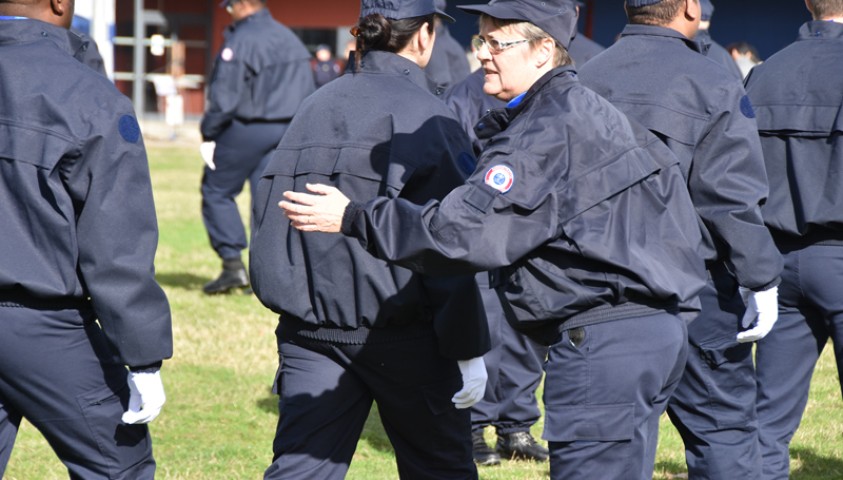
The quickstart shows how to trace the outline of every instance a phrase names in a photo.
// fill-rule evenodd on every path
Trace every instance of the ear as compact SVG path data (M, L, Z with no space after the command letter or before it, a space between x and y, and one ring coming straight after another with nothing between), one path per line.
M686 19L690 21L696 21L701 19L701 6L698 0L685 0L684 14Z
M552 64L555 52L556 45L555 40L549 38L543 38L533 49L536 68L541 68L550 63Z
M63 16L66 10L66 0L50 0L51 8L54 14L59 17Z
M428 49L432 49L435 39L435 29L431 29L430 23L426 22L422 26L419 31L418 40L418 52L424 52L428 50Z

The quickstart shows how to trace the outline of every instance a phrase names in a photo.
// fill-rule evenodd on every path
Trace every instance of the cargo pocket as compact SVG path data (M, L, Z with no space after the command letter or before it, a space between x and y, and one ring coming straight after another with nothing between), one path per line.
M103 461L113 478L121 478L122 474L136 466L152 460L151 442L146 424L132 425L124 424L121 419L124 409L124 403L121 399L121 395L128 397L128 386L115 393L108 385L101 388L78 396L77 401L87 424L89 433L97 445Z
M545 415L544 438L551 442L573 442L577 441L598 442L617 442L632 441L634 434L634 404L587 405L547 405Z

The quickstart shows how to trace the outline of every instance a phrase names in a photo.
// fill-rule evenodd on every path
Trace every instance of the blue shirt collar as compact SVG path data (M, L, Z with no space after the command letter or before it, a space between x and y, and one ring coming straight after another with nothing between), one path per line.
M524 92L511 100L507 103L507 108L514 108L518 106L523 100L528 92Z

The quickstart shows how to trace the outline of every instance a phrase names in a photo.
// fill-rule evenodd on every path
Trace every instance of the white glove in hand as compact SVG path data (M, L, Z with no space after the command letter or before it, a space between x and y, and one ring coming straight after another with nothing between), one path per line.
M215 146L215 142L211 141L207 141L202 143L201 144L199 149L202 157L207 166L212 170L215 170L214 156Z
M745 327L753 326L748 330L737 333L737 341L741 343L752 342L762 339L771 331L778 318L778 305L777 300L778 292L777 287L758 292L752 291L743 287L739 287L740 293L747 307L741 324Z
M128 409L122 416L123 422L129 424L138 424L149 423L158 416L166 400L164 389L160 376L160 369L153 372L148 371L128 372L128 383L130 390L130 396Z
M482 399L484 395L487 379L487 373L485 363L482 357L476 357L471 359L458 361L458 365L462 376L463 384L463 388L452 397L452 401L458 409L463 409L471 407Z

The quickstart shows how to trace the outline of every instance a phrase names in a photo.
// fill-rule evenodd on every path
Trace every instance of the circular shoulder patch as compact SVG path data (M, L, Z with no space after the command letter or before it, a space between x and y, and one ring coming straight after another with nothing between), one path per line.
M514 183L514 175L512 171L509 167L502 165L497 165L490 168L485 175L485 183L495 189L503 193L507 193L512 187Z
M230 48L226 48L221 52L221 56L222 60L226 61L230 61L232 60L234 56L234 51Z
M123 139L130 143L135 143L139 140L141 132L137 120L132 115L125 115L120 118L118 126L119 132Z
M740 109L743 115L748 118L757 118L755 113L751 102L748 96L744 95L741 99L740 104Z

